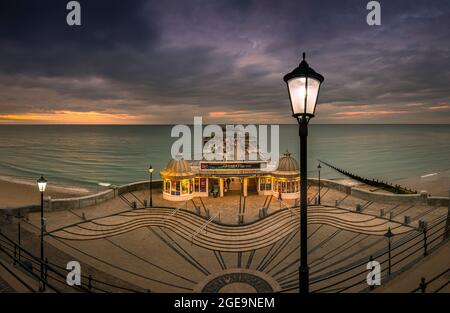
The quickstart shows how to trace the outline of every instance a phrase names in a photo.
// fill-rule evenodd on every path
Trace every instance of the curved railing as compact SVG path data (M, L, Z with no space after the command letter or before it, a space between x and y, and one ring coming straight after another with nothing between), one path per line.
M345 292L356 292L369 291L376 286L369 287L366 282L368 271L366 267L369 260L374 260L380 263L382 270L381 269L382 280L390 279L395 274L402 272L414 264L419 260L445 243L450 239L444 239L444 234L446 227L446 220L444 216L436 220L428 229L406 236L392 245L391 254L391 275L388 275L389 269L389 252L386 248L379 251L370 256L365 257L341 268L328 273L329 274L323 274L318 277L310 276L310 290L315 293L320 292L334 292L338 293ZM282 292L286 292L298 290L299 286L297 276L289 284L285 285Z
M43 262L44 274L44 280L41 279L40 271L41 265L41 259L18 244L4 234L0 232L0 251L8 258L9 258L18 269L25 273L38 283L42 284L43 282L54 292L60 293L62 288L63 288L77 292L87 292L91 293L98 292L145 292L145 289L138 290L103 281L95 278L91 275L81 275L82 281L82 286L69 286L66 281L66 275L68 274L68 270L57 264L46 260ZM26 261L33 265L32 271L28 266L25 265L24 261ZM17 275L16 279L21 279ZM33 292L36 290L29 290ZM20 252L20 259L19 256L19 250Z

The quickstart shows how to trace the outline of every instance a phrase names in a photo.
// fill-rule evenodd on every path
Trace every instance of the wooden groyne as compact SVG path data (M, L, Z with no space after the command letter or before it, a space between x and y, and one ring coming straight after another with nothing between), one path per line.
M322 160L318 160L318 161L331 168L346 176L355 180L371 186L385 190L393 193L400 194L417 194L416 190L414 191L405 187L399 185L377 180L378 179L373 179L365 178L345 170L334 166Z

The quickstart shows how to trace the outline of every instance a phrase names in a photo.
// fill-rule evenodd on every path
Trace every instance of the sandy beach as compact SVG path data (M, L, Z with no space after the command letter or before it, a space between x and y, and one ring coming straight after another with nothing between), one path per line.
M421 176L403 179L395 181L394 183L410 188L419 192L423 189L433 196L441 196L448 197L450 190L450 169L444 171L435 173L431 173Z
M3 176L0 176L0 209L4 209L20 207L31 205L38 205L40 202L40 195L35 182L24 180L20 180ZM91 191L85 188L71 187L59 185L48 185L45 195L54 198L66 198L89 194Z
M0 209L14 208L31 205L39 204L40 198L35 182L30 180L13 178L0 175ZM450 170L437 173L432 173L424 177L415 177L394 181L396 183L418 191L425 190L430 194L434 196L441 196L448 197L450 188ZM67 198L85 195L97 192L97 190L90 190L86 188L77 186L68 186L57 184L52 184L47 187L46 195L55 198Z

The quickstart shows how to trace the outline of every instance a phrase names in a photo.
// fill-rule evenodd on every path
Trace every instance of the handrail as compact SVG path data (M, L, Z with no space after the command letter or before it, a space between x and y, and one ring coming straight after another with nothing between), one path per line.
M426 283L425 278L422 278L422 281L417 288L411 291L410 292L410 293L414 293L418 291L423 288L426 289L427 286L439 278L444 275L448 272L450 272L450 267L448 268L439 274L437 275L427 282ZM423 283L425 284L422 284Z
M87 280L101 284L114 288L121 290L137 293L141 292L130 288L120 286L108 283L82 274L81 277ZM55 263L51 262L47 262L47 268L58 275L60 277L65 277L64 275L53 269L49 264L62 270L68 270L63 267ZM91 292L90 289L95 289L105 293L109 292L101 288L96 287L92 285L91 288L87 289L80 286L72 286L75 288L80 288L86 292ZM24 255L21 257L35 264L40 264L40 259L36 259L33 255L31 258ZM8 244L13 246L15 245L0 239L0 243ZM5 246L10 252L14 252L14 248L10 247L9 248ZM26 253L31 254L23 248L20 246L21 251L28 252ZM0 234L1 236L6 238L10 240L8 237L1 233ZM58 280L53 277L53 279ZM64 281L64 285L66 285L65 283Z
M35 290L27 283L15 273L4 264L2 263L4 262L0 261L0 266L1 266L10 274L23 285L27 288L30 292L35 293Z
M391 263L391 268L395 265L403 261L416 253L422 249L423 240L420 240L409 247L401 251L392 257L391 256L391 260L407 251L414 250L404 257L392 264ZM366 261L362 261L338 273L328 276L321 278L309 284L312 285L341 275L355 269L360 266L366 264ZM349 277L345 277L337 282L332 283L331 285L325 286L313 291L314 292L319 292L340 284L345 281L352 279L366 272L366 270L363 270ZM422 233L418 233L418 234L409 239L401 244L391 249L391 253L396 249L403 247L406 244L422 235ZM358 282L346 287L342 288L339 292L344 291L357 285L365 280L362 280ZM443 227L439 228L431 234L429 234L428 238L441 231L446 228L444 223ZM435 242L437 240L441 238L438 236L432 240L428 240L428 245ZM432 229L446 220L442 220L433 225L428 229ZM382 257L388 253L386 250L385 252L377 256L378 258ZM379 264L383 264L390 259L386 259ZM382 272L386 270L385 268Z
M19 261L19 265L21 265L22 269L30 275L36 280L40 282L44 283L54 291L58 293L59 293L59 290L52 285L47 282L43 281L42 278L32 271L28 269L20 262ZM13 260L18 261L15 257L8 252L2 247L0 245L0 251L1 251L7 256Z

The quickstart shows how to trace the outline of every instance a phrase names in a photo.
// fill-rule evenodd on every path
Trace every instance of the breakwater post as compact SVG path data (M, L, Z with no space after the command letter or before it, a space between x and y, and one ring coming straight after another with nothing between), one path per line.
M318 160L319 162L324 164L329 167L346 176L355 180L374 187L384 189L384 190L398 194L417 194L417 192L405 187L401 187L399 184L394 185L391 183L380 181L377 179L371 179L365 178L350 172L334 166L322 160Z
M444 235L444 240L450 237L450 200L449 200L448 205L447 217L445 230ZM450 199L450 189L449 191L449 199Z

